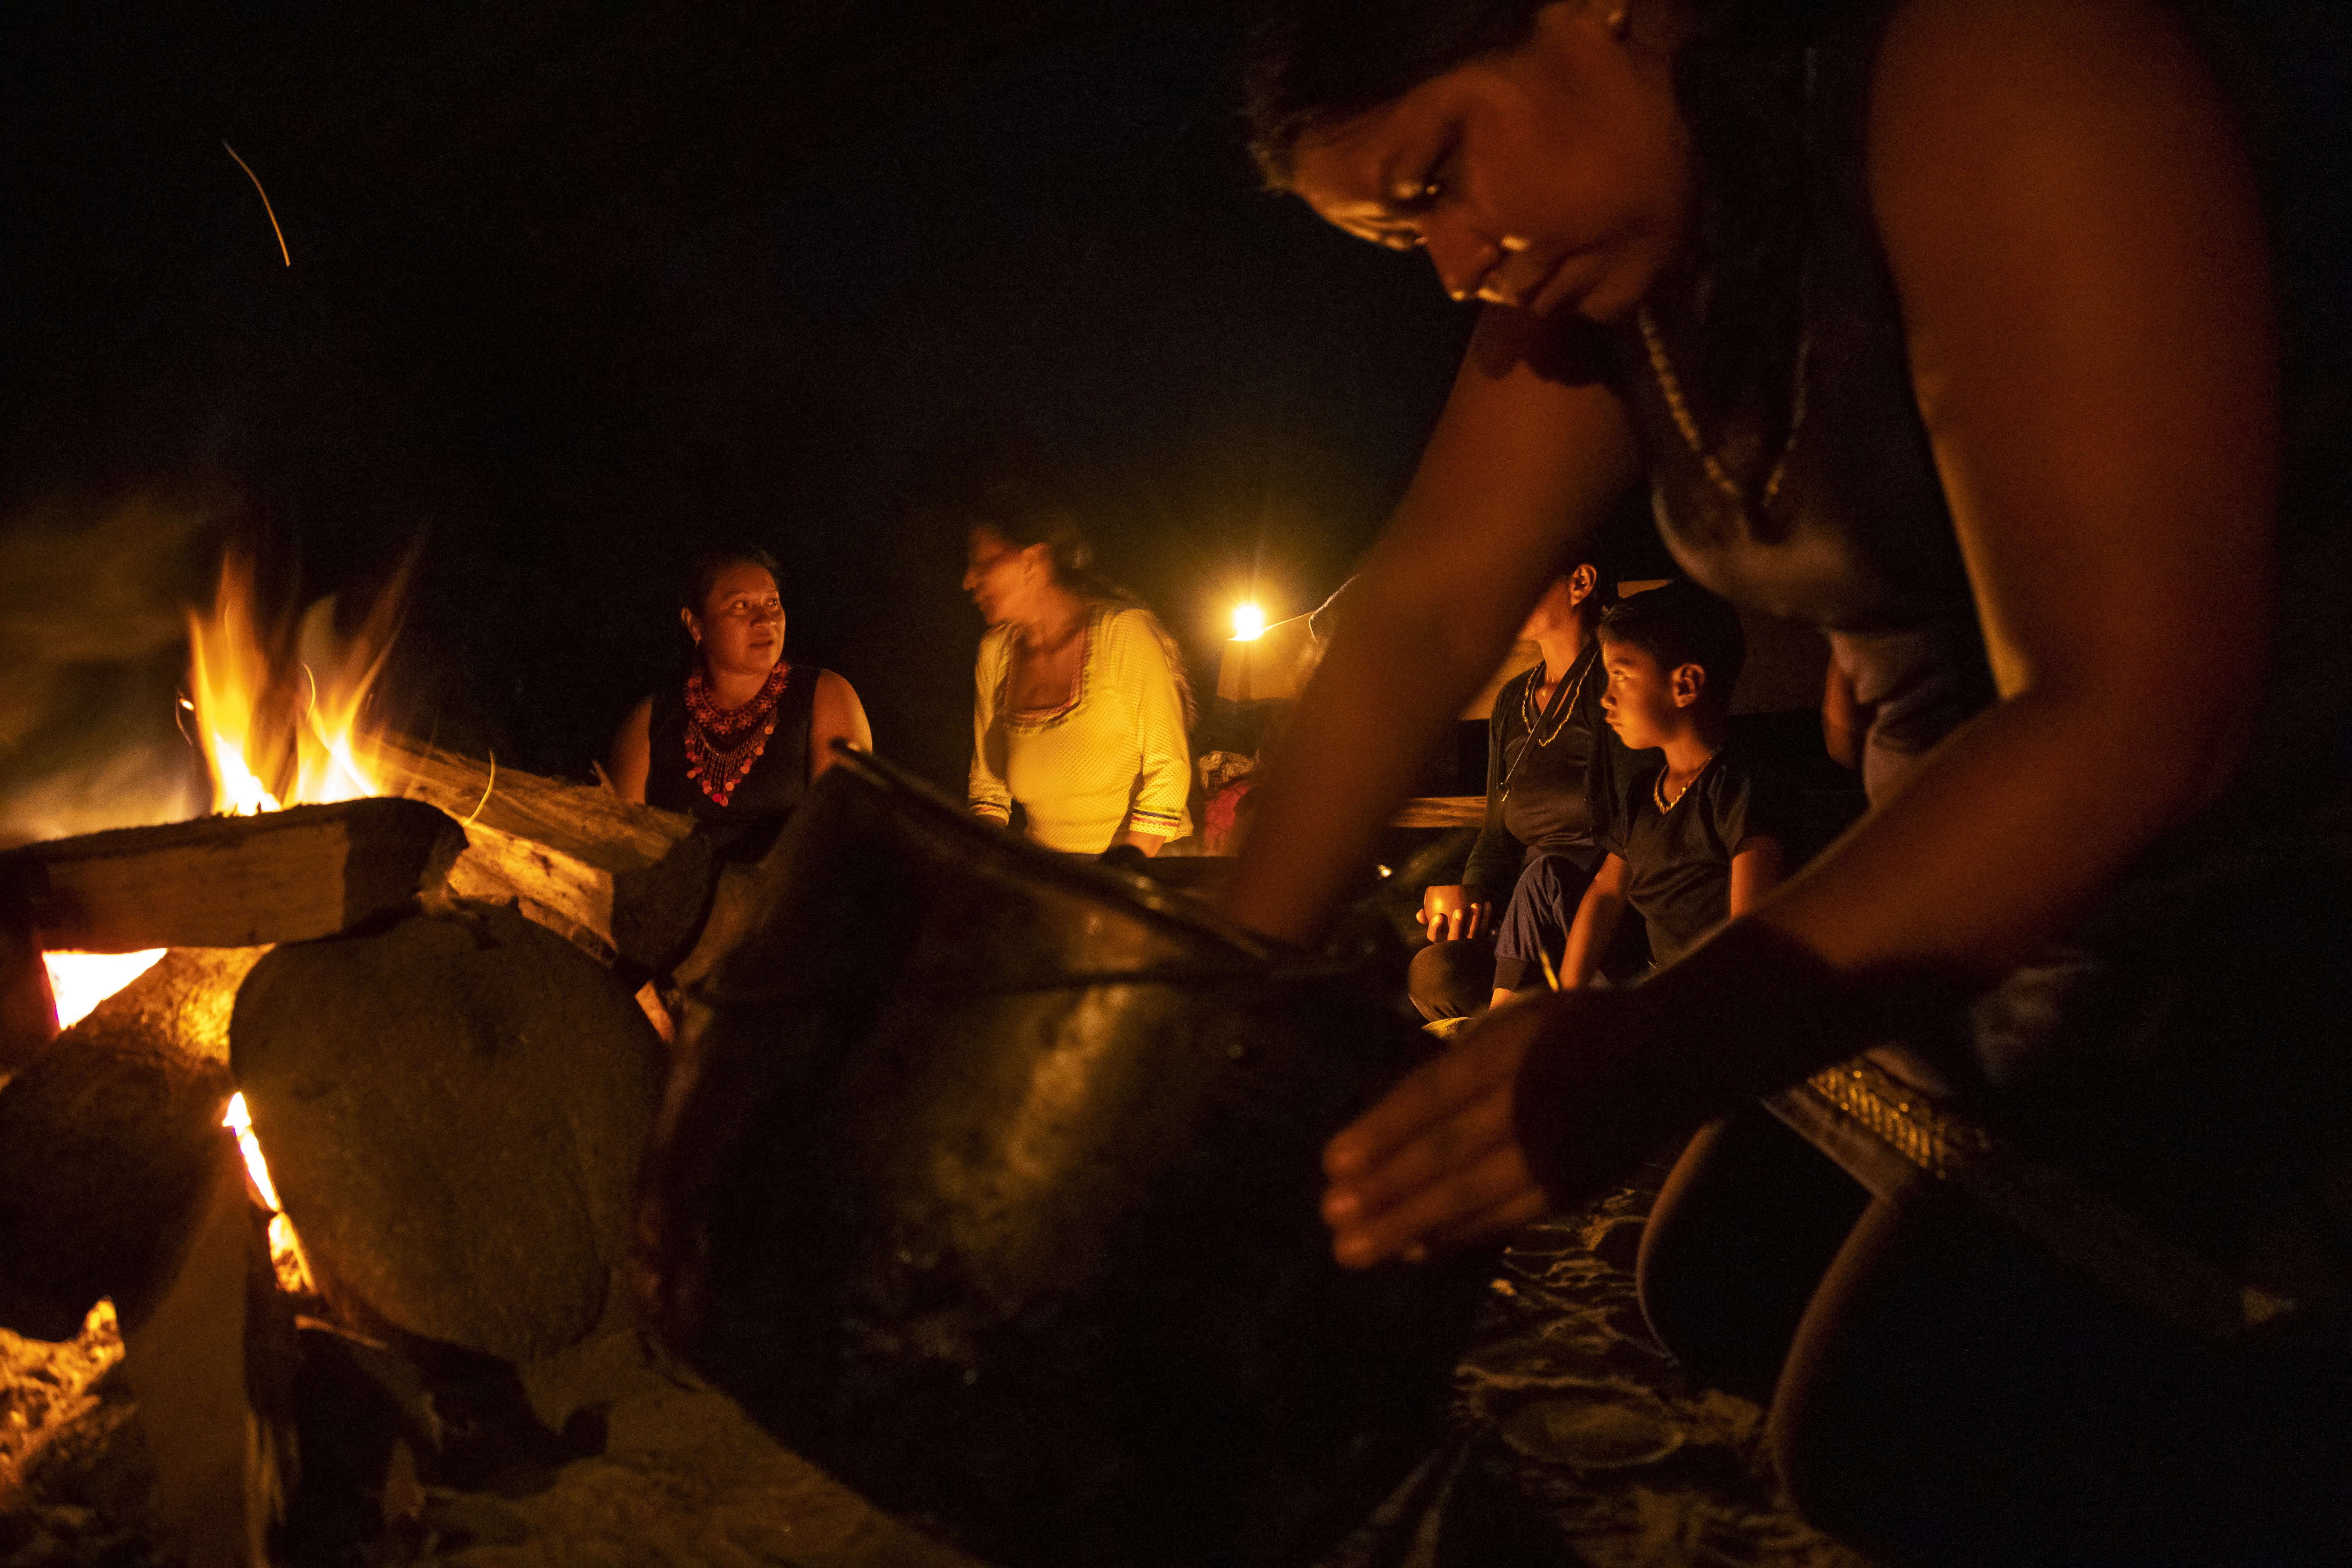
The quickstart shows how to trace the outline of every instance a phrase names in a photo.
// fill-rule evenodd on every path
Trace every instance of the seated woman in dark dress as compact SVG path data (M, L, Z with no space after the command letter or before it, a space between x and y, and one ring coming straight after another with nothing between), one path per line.
M749 860L763 854L816 777L834 761L833 741L870 751L871 730L855 689L836 672L782 660L786 625L774 560L761 550L746 548L715 551L698 559L681 595L680 619L696 652L685 679L642 700L627 716L614 743L609 776L625 798L691 815L711 833L722 858Z
M1521 628L1518 640L1538 642L1543 658L1500 687L1490 713L1485 819L1458 883L1428 887L1420 915L1432 942L1412 960L1408 994L1424 1018L1473 1015L1506 994L1540 983L1547 960L1557 969L1580 899L1602 852L1598 837L1620 795L1629 754L1602 718L1601 699L1607 681L1593 633L1605 602L1599 563L1587 560L1554 579Z
M2340 59L2303 46L2263 51L2264 8L2124 0L1289 0L1259 33L1252 113L1267 173L1349 234L1426 257L1453 297L1486 302L1442 420L1264 783L1254 833L1222 901L1239 922L1297 944L1318 941L1424 756L1555 573L1636 485L1686 574L1727 597L1822 627L1864 713L1868 816L1801 873L1639 987L1566 993L1494 1011L1329 1145L1325 1213L1344 1264L1426 1257L1597 1194L1668 1140L1688 1141L1644 1239L1643 1299L1661 1338L1703 1376L1770 1399L1775 1458L1808 1513L1894 1562L2017 1564L2352 1562L2352 1090L2341 1022L2352 1007L2352 449Z

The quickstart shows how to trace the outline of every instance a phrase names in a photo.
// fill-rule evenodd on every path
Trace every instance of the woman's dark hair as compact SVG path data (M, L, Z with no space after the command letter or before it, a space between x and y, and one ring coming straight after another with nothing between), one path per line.
M1706 672L1706 689L1727 709L1746 659L1746 638L1737 612L1730 604L1687 580L1677 579L1622 599L1601 618L1600 636L1606 641L1631 646L1651 655L1667 672L1685 664L1696 664Z
M780 595L783 589L783 574L775 558L765 549L747 543L737 542L716 545L699 551L692 557L678 584L678 607L698 616L703 616L705 603L718 577L729 567L740 564L756 565L768 573L776 584Z
M967 510L968 529L991 532L1018 550L1045 544L1056 584L1084 598L1139 607L1143 602L1129 590L1102 575L1095 566L1093 549L1076 506L1055 492L1028 481L1005 479L988 485Z
M1045 545L1055 584L1083 599L1120 608L1140 610L1149 620L1176 682L1188 731L1197 717L1196 700L1184 654L1162 623L1137 594L1101 574L1095 565L1093 551L1076 506L1055 491L1028 481L1003 479L987 486L965 510L969 531L991 532L1016 550Z
M1243 82L1252 154L1270 188L1287 189L1299 142L1400 97L1423 82L1477 58L1515 48L1532 36L1536 15L1549 0L1276 0L1261 5L1249 37Z

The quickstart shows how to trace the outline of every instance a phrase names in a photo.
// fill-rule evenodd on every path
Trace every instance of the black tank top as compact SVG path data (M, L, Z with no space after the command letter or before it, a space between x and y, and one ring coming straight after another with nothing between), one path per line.
M775 705L775 724L757 759L720 805L688 771L686 735L688 720L683 680L654 694L648 722L650 749L646 796L648 805L692 815L708 831L721 859L748 859L762 855L807 792L810 779L809 742L814 689L822 670L814 665L792 665Z
M1651 472L1653 508L1661 536L1685 572L1720 595L1824 628L1875 719L1864 769L1866 783L1878 784L1991 700L1992 687L1967 579L1910 378L1902 319L1870 214L1861 153L1875 31L1816 50L1802 113L1811 213L1798 257L1767 286L1788 297L1764 314L1786 323L1789 335L1757 390L1732 407L1706 383L1709 329L1690 296L1653 299L1655 350L1637 320L1606 328L1612 382L1631 412ZM1730 497L1686 437L1667 389L1674 389L1706 448L1745 499ZM1769 501L1759 499L1777 467L1780 481Z

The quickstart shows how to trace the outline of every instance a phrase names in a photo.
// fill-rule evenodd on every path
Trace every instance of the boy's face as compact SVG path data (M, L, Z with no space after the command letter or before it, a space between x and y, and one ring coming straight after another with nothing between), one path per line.
M1697 667L1687 664L1674 671L1665 670L1653 654L1633 645L1603 638L1601 651L1609 679L1602 697L1603 716L1627 748L1637 751L1656 748L1683 732L1691 721L1691 707L1697 696Z

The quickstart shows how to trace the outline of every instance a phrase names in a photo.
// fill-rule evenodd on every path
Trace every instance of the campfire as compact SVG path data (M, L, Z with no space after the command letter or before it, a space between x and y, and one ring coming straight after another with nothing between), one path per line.
M11 1003L0 1068L0 1324L36 1339L72 1340L100 1300L113 1301L173 1544L192 1563L260 1563L294 1477L292 1415L249 1403L296 1363L294 1324L381 1347L412 1344L519 1360L571 1343L625 1307L627 1206L665 1065L650 977L704 973L749 908L751 870L718 868L688 819L407 740L373 721L371 700L399 619L398 581L342 638L330 600L279 626L260 612L248 563L230 561L209 614L193 616L182 725L211 775L212 816L46 841L0 855L1 949Z

